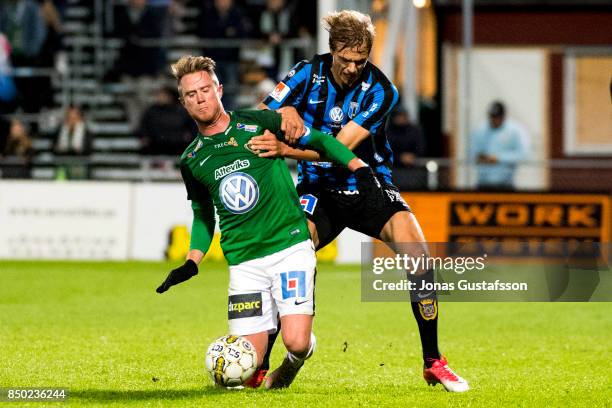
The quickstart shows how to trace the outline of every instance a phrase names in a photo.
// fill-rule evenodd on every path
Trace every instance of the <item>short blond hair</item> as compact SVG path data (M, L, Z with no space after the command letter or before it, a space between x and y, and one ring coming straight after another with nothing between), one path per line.
M363 45L369 52L372 47L374 38L376 34L374 26L369 15L353 10L343 10L339 12L333 12L322 19L323 27L329 34L329 47L332 52L341 50L347 48L361 48Z
M208 57L187 55L182 57L175 63L171 65L171 70L173 75L177 81L177 86L179 94L179 98L182 99L182 90L180 82L183 76L193 73L203 71L208 73L218 86L219 82L215 72L216 64L214 60Z

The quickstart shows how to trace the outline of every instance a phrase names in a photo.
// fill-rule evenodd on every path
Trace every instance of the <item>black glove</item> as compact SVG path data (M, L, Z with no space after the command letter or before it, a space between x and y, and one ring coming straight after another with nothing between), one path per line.
M185 281L198 274L198 266L193 260L189 259L181 266L175 269L170 272L165 280L156 290L157 293L163 293L169 289L170 287Z
M356 179L356 186L359 192L365 196L371 195L373 197L377 195L383 197L383 193L381 184L374 173L371 167L367 166L366 167L362 167L353 172Z

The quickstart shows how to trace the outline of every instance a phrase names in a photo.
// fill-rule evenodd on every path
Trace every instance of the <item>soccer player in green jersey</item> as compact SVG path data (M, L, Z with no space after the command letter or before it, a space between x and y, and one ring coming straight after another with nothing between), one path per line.
M289 386L306 359L313 354L316 339L313 334L315 254L304 215L291 176L283 159L259 157L263 153L251 149L249 139L267 130L281 134L281 115L271 111L244 111L226 112L221 102L222 88L215 74L215 62L209 58L186 56L171 66L176 78L181 102L197 125L199 133L180 158L180 168L194 214L190 250L184 265L172 271L156 292L161 293L198 273L198 266L210 246L215 226L214 210L218 214L222 249L230 267L228 314L230 334L245 336L255 347L260 365L266 351L269 333L276 332L278 315L282 324L282 338L288 352L281 366L267 377L266 388L279 388ZM319 151L332 160L348 167L363 185L372 186L373 172L347 148L332 137L307 127L304 134L299 140L300 144Z

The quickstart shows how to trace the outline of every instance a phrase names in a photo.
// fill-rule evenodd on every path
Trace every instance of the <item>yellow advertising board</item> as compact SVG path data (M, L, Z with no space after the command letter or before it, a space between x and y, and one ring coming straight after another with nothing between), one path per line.
M606 195L509 193L402 193L403 198L408 202L419 221L429 242L444 242L486 240L524 240L561 241L572 240L602 242L610 242L610 197Z

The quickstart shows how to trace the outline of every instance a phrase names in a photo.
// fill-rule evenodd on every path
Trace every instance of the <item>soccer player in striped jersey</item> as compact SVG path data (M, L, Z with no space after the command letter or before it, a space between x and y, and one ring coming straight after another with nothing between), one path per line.
M401 243L417 243L421 248L416 254L426 253L427 249L425 238L416 218L393 184L391 172L392 152L383 129L387 116L398 100L398 93L395 87L375 65L368 61L375 33L370 17L355 11L344 10L332 13L323 19L329 35L330 54L316 55L311 60L298 63L276 87L262 103L261 108L275 110L283 116L282 126L288 142L294 142L293 137L303 131L304 124L330 134L352 150L373 168L382 187L383 194L376 194L377 190L360 191L351 172L332 163L315 151L294 148L269 136L258 137L252 142L255 148L267 150L270 157L280 156L298 159L298 192L306 215L311 236L317 248L322 248L329 243L345 228L356 230L383 241L396 251L400 251ZM423 352L424 377L429 384L442 383L447 391L461 392L469 389L468 383L449 369L446 358L439 353L437 334L438 305L435 292L411 293L412 310L418 324ZM433 280L433 270L419 271L420 279Z

